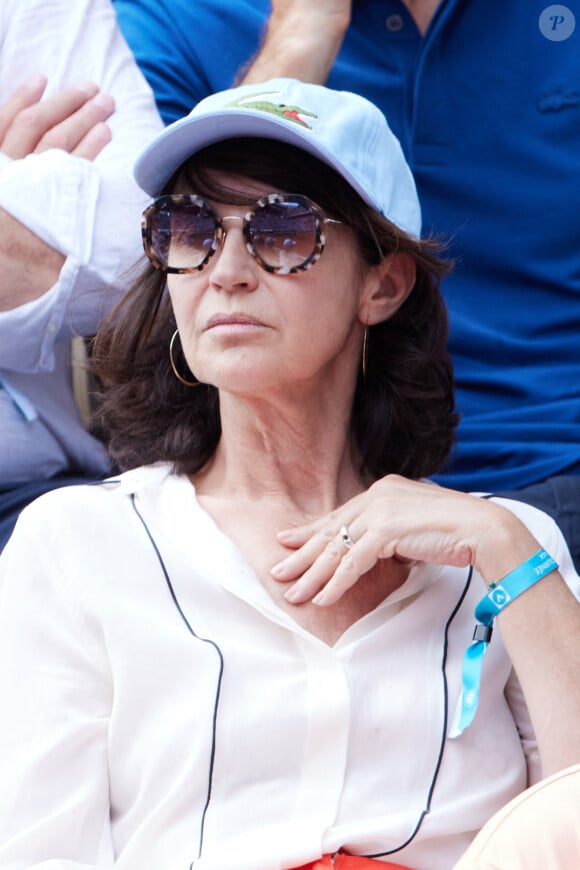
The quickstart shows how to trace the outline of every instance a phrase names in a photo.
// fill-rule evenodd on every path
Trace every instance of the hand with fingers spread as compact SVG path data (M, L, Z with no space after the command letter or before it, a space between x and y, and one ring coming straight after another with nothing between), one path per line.
M380 560L392 559L462 567L472 564L487 581L506 574L515 564L531 555L538 546L530 532L511 512L497 504L428 483L413 481L390 474L330 514L313 523L281 531L277 536L280 543L294 552L272 569L272 576L282 582L293 582L285 596L292 603L299 604L309 600L318 605L332 605Z

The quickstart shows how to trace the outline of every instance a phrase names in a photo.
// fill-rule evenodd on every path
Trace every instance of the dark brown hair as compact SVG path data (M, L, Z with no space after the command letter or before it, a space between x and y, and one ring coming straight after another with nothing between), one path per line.
M339 219L352 228L362 261L373 265L394 251L411 254L418 274L411 294L392 318L369 328L365 378L359 374L350 426L361 458L361 473L375 479L392 472L415 478L431 475L442 467L452 444L455 425L452 369L447 347L447 314L438 284L450 266L440 258L441 246L433 240L417 241L367 206L344 179L324 163L294 147L270 140L236 139L212 145L188 160L170 181L163 193L193 192L215 202L242 204L240 196L217 182L211 170L224 170L271 185L273 189L304 194L316 202L328 215ZM196 473L212 457L221 433L217 388L204 384L190 389L177 380L170 366L168 346L176 326L162 273L149 264L101 329L93 347L94 370L103 387L97 426L109 443L111 455L121 469L159 461L170 461L177 471ZM189 378L187 364L180 351L175 362Z

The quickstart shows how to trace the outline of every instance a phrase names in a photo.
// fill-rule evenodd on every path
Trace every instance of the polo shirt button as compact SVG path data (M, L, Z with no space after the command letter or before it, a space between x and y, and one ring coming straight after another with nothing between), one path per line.
M385 25L387 30L391 32L399 32L404 26L404 21L402 16L398 14L391 14L386 18Z

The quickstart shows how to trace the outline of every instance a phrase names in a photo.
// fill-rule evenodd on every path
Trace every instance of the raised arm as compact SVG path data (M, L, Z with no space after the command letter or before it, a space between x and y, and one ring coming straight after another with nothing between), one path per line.
M485 597L487 584L501 580L521 564L528 567L527 579L534 575L528 561L543 546L561 566L528 587L502 610L497 620L505 647L521 684L537 740L544 776L580 761L580 606L574 596L580 593L580 583L559 530L547 516L508 500L497 503L429 484L388 476L316 523L280 532L279 541L294 552L271 570L276 579L290 584L286 596L294 605L310 600L320 606L330 606L382 559L420 561L461 567L472 564L483 580L480 597ZM517 514L523 510L526 524Z
M294 77L304 81L325 84L351 20L352 0L273 0L272 9L262 46L256 56L237 73L237 84L260 82L273 77Z

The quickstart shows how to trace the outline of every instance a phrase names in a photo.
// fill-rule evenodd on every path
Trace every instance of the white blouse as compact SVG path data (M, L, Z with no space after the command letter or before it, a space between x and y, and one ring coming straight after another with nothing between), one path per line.
M274 603L240 553L198 503L189 480L158 466L124 474L117 483L55 490L25 510L0 562L0 867L4 870L277 870L294 867L342 847L354 853L390 858L418 870L449 870L483 823L528 783L527 752L532 781L538 776L535 742L525 704L497 629L484 661L480 704L474 723L459 739L446 738L460 690L462 655L472 636L474 607L485 591L482 579L468 570L423 565L414 568L403 587L355 624L331 647L306 631ZM580 584L558 528L544 513L507 501L558 562L577 595Z

